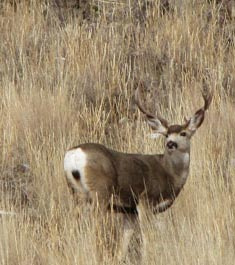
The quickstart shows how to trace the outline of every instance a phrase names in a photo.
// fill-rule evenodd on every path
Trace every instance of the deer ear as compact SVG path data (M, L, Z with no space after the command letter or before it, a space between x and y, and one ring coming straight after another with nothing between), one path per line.
M199 110L195 113L193 117L191 117L188 123L188 124L187 128L193 133L195 133L198 128L200 127L204 120L204 117L205 111L201 109Z
M147 122L153 130L157 133L161 134L166 135L167 133L168 128L163 124L162 123L159 119L155 118L151 118L153 117L149 118L147 115Z

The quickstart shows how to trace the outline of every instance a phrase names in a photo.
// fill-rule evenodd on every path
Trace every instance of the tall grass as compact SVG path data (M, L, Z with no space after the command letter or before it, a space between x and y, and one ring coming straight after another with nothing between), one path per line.
M121 239L122 224L120 220L109 224L97 213L90 212L76 204L70 194L63 173L63 158L66 148L85 142L98 142L124 152L158 153L163 151L162 139L153 140L149 136L150 131L133 104L133 91L140 82L145 89L145 103L149 110L158 111L173 123L181 123L184 117L193 114L203 103L200 93L203 78L207 76L209 89L213 90L214 98L203 125L197 132L192 141L190 176L183 190L172 207L164 213L154 216L146 210L146 218L140 226L147 239L147 254L144 263L149 264L234 264L235 256L235 108L235 92L234 85L235 59L233 21L225 21L223 25L219 24L219 7L212 3L184 0L168 13L163 14L157 1L154 5L140 9L144 1L94 1L91 7L90 19L82 21L80 16L71 11L61 20L55 7L45 4L41 1L22 2L15 8L4 0L0 11L0 147L0 165L1 169L0 184L0 210L11 211L17 214L0 216L0 264L118 264L117 254L122 244ZM140 264L141 239L137 230L124 264Z

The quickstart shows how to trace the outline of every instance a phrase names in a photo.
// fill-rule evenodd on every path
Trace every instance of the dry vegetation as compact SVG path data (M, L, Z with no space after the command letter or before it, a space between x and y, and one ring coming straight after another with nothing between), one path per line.
M132 97L135 87L140 83L145 88L146 102L151 110L160 110L163 115L174 123L182 122L185 115L191 115L202 103L200 92L203 77L208 77L208 86L214 91L214 100L203 125L193 139L191 154L192 159L189 179L179 197L171 208L163 214L152 216L146 209L146 219L140 226L147 239L147 253L143 264L211 264L234 264L235 255L235 86L234 9L221 8L222 1L172 1L168 8L163 7L159 1L119 1L87 1L89 9L86 13L79 8L60 7L40 1L19 1L13 6L7 1L0 2L0 144L1 148L0 163L1 168L0 185L0 210L16 212L16 215L0 215L0 264L18 265L45 264L118 264L117 255L120 246L115 238L121 235L122 223L118 221L110 225L98 213L89 213L80 206L81 218L77 217L75 205L67 187L63 172L63 157L66 149L83 142L98 142L118 150L129 152L158 153L162 151L162 141L148 138L150 131L135 108ZM141 240L137 232L124 264L139 264Z

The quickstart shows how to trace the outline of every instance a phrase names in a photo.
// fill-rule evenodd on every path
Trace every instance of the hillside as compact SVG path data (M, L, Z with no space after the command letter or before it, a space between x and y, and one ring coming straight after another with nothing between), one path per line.
M86 142L98 142L118 151L150 154L163 152L163 138L151 139L150 130L134 103L133 95L136 87L142 86L144 103L148 111L158 111L173 124L183 123L185 117L189 118L203 103L201 95L203 80L207 80L207 88L213 92L213 101L203 124L192 140L190 174L186 184L173 206L164 213L153 216L147 208L145 219L140 225L147 240L147 253L143 264L181 265L192 264L233 265L235 258L235 62L235 9L231 1L193 1L185 0L163 1L67 1L65 6L61 1L0 1L0 168L0 211L15 213L11 215L0 213L0 265L76 264L140 264L142 241L137 227L125 263L118 263L117 255L122 243L121 235L122 225L120 216L114 216L111 224L97 212L89 212L86 205L77 205L70 193L63 173L63 157L68 148Z

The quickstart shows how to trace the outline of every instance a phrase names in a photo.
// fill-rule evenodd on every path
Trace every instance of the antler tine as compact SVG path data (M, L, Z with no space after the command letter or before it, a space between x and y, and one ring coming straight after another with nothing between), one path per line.
M203 81L203 89L202 94L204 101L204 105L203 110L206 111L209 107L211 103L213 95L211 91L209 91L208 87L208 83L206 78L204 76Z
M146 109L142 106L139 95L139 89L138 86L135 92L135 102L142 113L146 115L147 117L152 118L156 118L156 116L145 110Z
M138 86L135 92L135 101L137 105L141 112L145 114L148 118L153 119L158 119L163 125L167 127L168 126L168 122L158 114L159 115L155 115L147 111L146 110L142 105L141 102L139 94L139 88Z
M203 93L202 94L204 101L204 105L203 110L206 111L209 107L212 101L213 94L210 92L205 93L205 92Z

